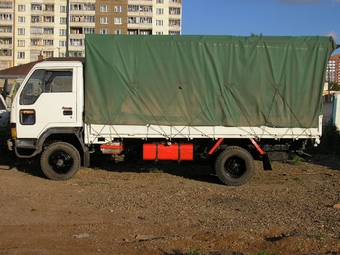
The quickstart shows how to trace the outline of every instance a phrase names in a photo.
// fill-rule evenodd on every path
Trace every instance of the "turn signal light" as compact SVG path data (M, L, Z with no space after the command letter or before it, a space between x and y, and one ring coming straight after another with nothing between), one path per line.
M16 125L15 123L11 123L11 137L13 138L17 138L17 134Z

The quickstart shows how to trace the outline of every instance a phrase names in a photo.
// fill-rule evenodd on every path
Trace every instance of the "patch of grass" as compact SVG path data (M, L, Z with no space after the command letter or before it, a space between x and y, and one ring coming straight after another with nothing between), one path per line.
M303 158L300 157L296 155L293 159L292 162L292 164L296 166L296 165L300 165L301 163L302 161L303 163Z
M309 235L308 238L313 239L319 241L320 241L324 240L323 236L319 235Z
M146 220L146 216L138 216L138 219L142 220Z
M157 168L153 168L149 170L151 171L149 172L154 173L163 173L163 170Z
M38 211L37 210L36 208L33 208L29 211L34 212Z
M278 252L273 252L266 249L264 250L263 251L259 253L255 253L255 255L278 255Z
M301 178L297 177L294 177L293 179L295 182L302 183L304 182Z
M190 252L185 254L186 255L206 255L199 250L200 249L190 249Z

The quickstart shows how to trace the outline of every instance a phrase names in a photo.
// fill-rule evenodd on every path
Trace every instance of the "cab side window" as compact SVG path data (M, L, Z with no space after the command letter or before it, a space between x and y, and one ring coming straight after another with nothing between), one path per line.
M42 93L59 93L72 92L72 70L65 70L61 71L55 70L46 70L40 69L42 70L36 70L31 76L26 84L20 96L20 105L31 105L35 103Z
M25 85L20 95L20 101L19 101L21 105L30 105L34 104L41 94L42 92L42 88L44 76L44 70L36 70L31 76Z
M45 92L53 93L60 92L72 92L72 71L47 71L46 73Z

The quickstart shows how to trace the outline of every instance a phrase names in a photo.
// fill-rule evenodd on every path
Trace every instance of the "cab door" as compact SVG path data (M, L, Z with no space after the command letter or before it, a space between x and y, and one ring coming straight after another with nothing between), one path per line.
M69 127L75 124L77 120L77 110L76 81L75 68L63 69L38 69L34 71L22 89L17 102L18 108L18 116L17 131L18 137L25 138L36 138L43 132L49 128L56 127Z

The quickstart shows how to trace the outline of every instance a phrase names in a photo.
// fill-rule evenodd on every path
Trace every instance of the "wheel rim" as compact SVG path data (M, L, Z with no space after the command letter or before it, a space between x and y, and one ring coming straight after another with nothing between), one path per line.
M54 171L59 174L65 174L70 171L74 164L74 160L73 159L69 154L64 151L54 151L49 158L49 164Z
M225 162L224 166L224 170L226 174L233 178L240 178L246 171L246 165L245 160L239 157L233 156L235 157L231 157Z

